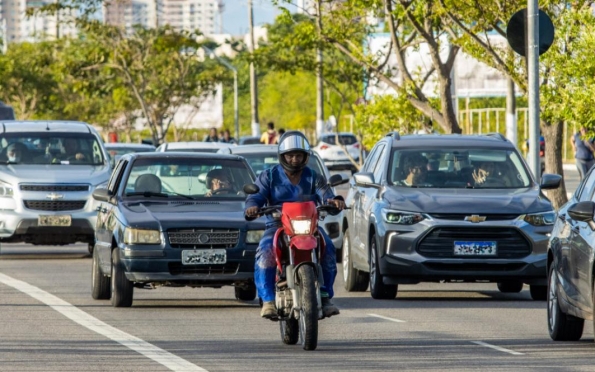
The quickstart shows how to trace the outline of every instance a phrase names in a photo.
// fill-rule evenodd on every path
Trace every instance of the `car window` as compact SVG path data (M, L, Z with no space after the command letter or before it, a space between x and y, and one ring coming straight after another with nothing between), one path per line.
M339 144L346 146L347 145L352 145L358 142L354 135L340 135L338 136L339 142ZM337 143L337 136L335 135L328 135L321 138L321 141L327 143L327 144L336 145Z
M130 153L147 152L154 152L155 150L156 149L146 148L125 147L111 148L107 146L106 147L109 155L113 157L120 156Z
M591 171L586 178L581 189L580 194L578 198L578 201L588 201L592 199L593 192L595 187L595 172Z
M384 145L380 145L378 149L379 157L378 155L378 160L371 164L374 164L373 175L374 173L374 179L376 183L379 183L381 179L384 166L384 160L383 162L386 152L386 146Z
M244 200L246 195L242 192L243 185L254 182L253 174L247 164L242 160L209 159L173 157L153 158L137 158L134 162L125 184L124 197L136 198L149 197L156 197L149 194L159 194L163 197L175 198L176 197L197 199L211 197ZM225 183L225 187L220 191L216 187L218 183Z
M389 170L389 183L397 186L447 188L520 188L529 187L532 181L519 154L513 150L507 149L460 148L432 149L393 149Z
M380 147L383 147L383 144L379 144L373 148L371 153L370 154L367 158L362 168L362 172L372 172L380 154Z
M90 133L25 132L19 133L5 133L0 136L0 162L6 163L7 162L19 164L46 164L69 165L104 165L103 145L99 141L97 137ZM14 147L18 149L18 157L7 153Z
M111 195L115 194L127 164L128 164L128 161L120 161L116 166L110 177L107 188L113 194Z

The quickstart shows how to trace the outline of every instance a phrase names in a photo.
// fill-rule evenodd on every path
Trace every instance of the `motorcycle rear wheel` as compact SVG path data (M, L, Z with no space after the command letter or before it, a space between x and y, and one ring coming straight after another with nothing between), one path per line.
M290 318L286 320L282 320L279 322L280 326L281 337L284 344L290 345L294 345L298 342L299 338L299 325L297 320L293 318Z
M298 280L301 296L301 306L299 323L301 343L304 350L315 350L317 346L318 334L318 300L316 288L316 279L313 267L308 265L301 265L298 270Z

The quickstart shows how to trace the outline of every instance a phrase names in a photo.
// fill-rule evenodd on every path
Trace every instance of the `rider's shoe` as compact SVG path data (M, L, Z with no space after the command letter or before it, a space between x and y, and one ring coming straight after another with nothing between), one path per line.
M269 319L277 316L277 312L274 301L269 301L267 302L263 302L263 305L261 311L261 317Z
M322 303L322 311L324 316L326 317L330 317L334 315L339 315L340 313L339 309L335 306L330 298L326 297L322 297L321 299Z

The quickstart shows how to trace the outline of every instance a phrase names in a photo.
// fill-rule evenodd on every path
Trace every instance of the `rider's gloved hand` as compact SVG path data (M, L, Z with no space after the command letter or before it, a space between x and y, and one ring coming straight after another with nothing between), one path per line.
M249 217L255 217L258 215L259 207L255 206L251 207L250 207L245 210L245 215Z
M337 208L337 209L342 210L345 208L345 203L343 200L339 199L327 199L327 204L332 205Z

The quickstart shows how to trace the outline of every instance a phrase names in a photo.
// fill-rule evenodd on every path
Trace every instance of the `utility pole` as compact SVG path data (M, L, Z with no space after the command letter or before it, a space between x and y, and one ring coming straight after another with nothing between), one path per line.
M540 182L540 161L539 157L540 115L539 108L540 106L539 93L539 15L538 0L528 0L527 15L527 56L528 78L528 98L529 102L528 106L529 122L529 165L537 181Z
M324 94L323 90L324 86L323 81L323 55L322 48L319 41L317 48L317 65L316 69L317 89L316 132L317 139L323 131L324 125ZM319 38L322 36L322 19L321 21L322 13L322 1L318 0L317 5L317 11L318 15L317 20L317 27Z
M260 130L258 112L258 97L257 84L256 73L255 69L254 62L250 62L250 80L251 102L252 121L251 125L252 135L256 136L260 135ZM254 33L253 18L253 4L252 0L248 0L249 14L249 31L250 35L249 52L253 55L255 47Z
M509 77L507 80L507 88L506 107L506 135L507 139L511 141L514 145L518 147L517 129L518 127L516 113L516 109L515 86L514 81Z

